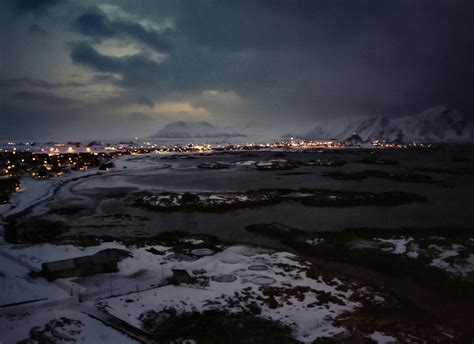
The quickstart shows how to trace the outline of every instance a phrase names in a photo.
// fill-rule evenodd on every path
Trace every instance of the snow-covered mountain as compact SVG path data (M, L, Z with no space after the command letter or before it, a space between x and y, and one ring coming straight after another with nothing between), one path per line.
M376 140L411 142L413 141L424 142L451 142L474 141L474 123L469 121L462 115L454 109L450 109L444 106L437 106L416 115L396 118L391 118L380 116L375 116L352 121L346 121L340 120L331 122L321 123L303 136L305 139L334 139L345 140L357 134L363 141Z
M207 122L203 121L193 122L178 121L167 124L155 134L151 136L154 138L216 138L237 137L241 137L246 136L239 133L233 132L227 129L217 127Z

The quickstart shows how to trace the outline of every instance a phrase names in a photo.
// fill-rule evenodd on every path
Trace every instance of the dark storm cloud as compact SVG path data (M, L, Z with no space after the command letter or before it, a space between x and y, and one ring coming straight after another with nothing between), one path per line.
M40 88L50 90L50 89L66 87L78 87L85 86L85 83L77 82L71 82L73 81L63 83L46 81L46 80L31 78L11 78L7 79L0 79L0 88L4 88L8 89L15 88Z
M73 99L65 97L58 96L53 93L49 92L24 91L23 91L19 91L14 93L10 95L10 99L27 103L44 104L56 106L57 105L71 105L77 103L77 101Z
M182 34L198 44L220 49L240 50L245 49L255 49L302 48L306 50L318 49L317 43L324 41L329 36L333 39L347 38L355 30L359 31L372 24L375 17L385 10L384 6L368 6L366 1L359 1L354 5L347 1L297 1L217 1L191 2L181 1L180 5L177 28ZM371 15L372 21L366 21L362 19Z
M92 9L87 13L83 14L77 18L74 24L77 30L85 35L96 37L94 36L103 37L111 37L116 34L116 30L112 26L108 19L103 13L96 9Z
M299 49L316 53L345 44L364 35L383 36L400 48L408 42L412 44L432 30L436 33L446 29L450 31L459 18L455 3L461 7L466 1L453 1L453 5L442 6L446 1L432 0L408 1L407 0L376 2L369 0L346 1L342 0L322 0L318 1L304 0L285 1L277 0L235 1L218 0L214 1L193 2L181 1L177 21L177 31L197 44L219 49L243 50L248 49ZM361 45L361 49L367 48Z
M208 89L234 89L245 95L250 95L259 88L275 86L280 77L268 57L259 53L239 54L211 51L207 49L182 47L173 51L163 62L159 63L143 55L137 54L129 56L118 57L101 54L88 43L83 42L73 45L71 52L72 61L76 63L102 73L116 73L122 77L114 83L131 91L147 94L151 92L157 96L166 97L172 94L179 94L183 96Z
M120 36L128 36L144 44L157 51L164 52L169 51L171 47L170 42L159 33L152 30L148 30L138 23L122 20L110 21L103 12L96 8L92 8L88 12L81 15L77 18L74 24L75 28L82 34L95 38L108 38Z
M474 2L469 0L391 0L383 1L361 0L222 0L105 1L106 5L87 0L83 2L43 2L15 1L14 11L2 12L9 26L1 31L5 38L1 47L9 62L21 57L38 55L37 63L10 63L0 71L0 86L3 106L0 115L7 112L14 118L15 111L42 117L48 122L50 107L46 95L24 94L29 101L19 105L19 94L11 107L6 95L21 92L64 93L66 87L82 87L75 93L77 97L110 93L110 97L89 108L72 109L74 105L63 102L63 112L76 118L114 113L121 107L128 107L120 116L132 119L155 118L149 115L160 101L186 102L206 109L218 120L228 123L247 123L252 119L282 123L304 123L346 115L353 116L379 114L394 116L412 114L438 104L456 107L469 116L474 114L473 58L474 36ZM42 14L41 18L16 15L25 13ZM74 85L75 80L90 80L89 84ZM59 121L61 114L56 105L54 121ZM57 11L46 11L50 5L57 5ZM41 28L49 33L39 39ZM67 78L72 74L80 74L79 78ZM52 104L60 104L51 94ZM134 117L127 113L141 113Z
M92 68L96 69L103 72L122 73L126 67L128 63L129 57L125 58L117 57L112 57L101 54L88 44L86 43L78 43L80 44L75 44L71 51L71 57L74 62Z
M145 105L151 108L153 108L155 104L154 103L150 98L143 96L139 96L138 98L137 96L136 103L138 104Z
M121 75L124 78L116 83L130 87L137 87L142 88L149 87L156 84L156 78L159 74L161 68L158 63L138 54L124 57L114 57L101 54L92 47L86 43L80 43L73 46L71 53L71 57L74 62L88 67L101 72L116 73Z
M16 14L21 15L32 13L36 15L42 14L44 12L49 8L59 3L61 0L8 0L9 5Z
M197 45L207 47L214 50L255 51L266 55L268 67L262 71L273 73L285 79L285 85L276 84L275 92L288 97L287 107L291 102L302 101L316 112L320 110L337 113L360 113L370 111L394 113L401 111L415 111L439 101L469 109L469 93L472 88L472 65L473 27L471 23L474 5L468 1L386 1L382 2L366 1L336 1L215 1L200 3L182 2L177 22L179 33ZM280 61L274 57L274 51L285 51L289 54ZM295 98L287 89L299 89ZM306 74L314 80L307 82L302 74ZM301 94L306 94L306 99L300 98Z
M472 31L466 9L472 8L467 1L455 1L449 4L443 1L389 1L378 4L368 0L350 1L275 1L184 1L177 3L174 14L176 28L166 35L175 45L164 62L158 63L140 55L119 58L101 54L85 43L75 46L71 54L73 61L102 72L122 74L121 85L135 90L154 89L159 92L199 92L210 88L231 89L251 98L257 104L255 111L263 116L276 112L286 112L304 118L312 118L315 113L358 114L377 112L388 114L398 114L416 111L440 102L468 109L471 75L465 71L470 66L472 41L469 35ZM143 27L136 23L112 22L100 10L89 11L78 17L75 25L80 32L90 37L99 38L127 35L145 44L149 44Z
M28 31L33 34L42 36L43 35L47 35L48 33L44 28L37 24L33 24L29 27Z

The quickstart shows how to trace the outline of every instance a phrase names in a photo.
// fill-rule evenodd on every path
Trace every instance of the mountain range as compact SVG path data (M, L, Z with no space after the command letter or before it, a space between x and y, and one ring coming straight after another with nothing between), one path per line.
M465 142L474 141L474 122L470 120L454 109L443 106L437 106L418 114L410 116L398 117L374 116L355 119L338 119L319 123L309 131L301 135L290 135L298 138L312 140L316 139L341 140L357 140L364 142L379 140L390 142ZM153 135L152 138L231 138L246 137L248 136L228 127L224 128L216 126L208 122L202 121L193 122L177 121L166 125ZM266 131L266 128L259 127L260 131ZM250 128L246 128L245 133L251 132ZM257 134L263 136L267 132Z
M357 137L362 141L384 140L390 142L398 141L403 142L451 142L474 141L474 123L455 110L442 106L437 106L416 115L395 118L391 118L383 116L376 116L364 118L356 120L336 120L329 122L321 123L300 137L306 139L329 139L346 140L350 138Z

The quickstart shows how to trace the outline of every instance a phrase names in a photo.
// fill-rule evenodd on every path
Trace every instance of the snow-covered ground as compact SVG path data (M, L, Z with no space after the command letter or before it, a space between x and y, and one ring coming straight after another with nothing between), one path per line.
M437 245L431 245L430 248L433 252L436 252L437 258L432 260L431 265L438 267L452 273L461 275L466 276L474 272L474 254L469 254L468 257L457 262L451 262L447 260L450 258L455 258L461 255L462 251L466 250L466 247L462 245L453 244L447 246L441 247Z
M41 278L36 278L29 276L29 270L22 266L17 264L6 258L0 255L0 305L3 305L42 299L54 300L58 299L69 298L69 295L63 290Z
M29 178L21 178L21 191L13 194L7 204L0 206L0 215L12 215L20 212L32 205L52 195L53 190L55 186L59 185L60 178L57 178L45 180L37 180Z
M94 254L104 249L111 248L124 248L123 245L113 242L107 242L100 245L83 247L80 246L68 245L40 244L36 245L13 245L5 247L4 250L13 256L17 257L37 268L41 269L41 264L44 262L65 259Z
M124 294L138 290L151 289L128 295L110 298L102 300L110 313L137 327L142 326L139 317L144 311L151 310L158 312L168 307L175 308L180 315L190 311L219 310L235 313L246 311L254 303L261 309L260 317L291 326L297 339L304 341L311 341L319 337L328 336L343 332L344 328L332 326L332 320L343 313L355 310L360 305L351 299L352 289L338 288L343 283L335 279L329 282L319 277L307 276L311 265L292 254L247 246L234 246L223 248L222 252L216 252L212 249L190 249L186 252L175 252L172 248L158 245L139 247L112 242L90 247L81 248L70 245L55 245L47 244L18 248L7 249L8 252L37 267L43 262L92 254L106 248L116 248L128 250L133 254L119 263L119 272L112 274L100 274L86 277L63 279L65 283L75 286L85 293L94 293L105 291L104 296L109 296L108 292L116 294ZM173 275L171 269L184 269L197 279L195 285L168 285L156 288L156 286ZM193 245L200 245L202 241L186 237L183 242ZM228 299L232 299L236 302L231 307ZM12 280L10 274L6 280Z
M62 309L57 308L40 311L35 311L28 314L24 314L15 316L7 316L0 317L0 342L3 344L12 344L29 338L29 330L34 327L38 327L40 331L44 331L47 323L64 317L75 321L69 325L53 327L44 333L43 341L33 341L30 343L44 343L45 338L56 338L55 343L67 343L71 342L78 343L97 343L120 344L128 344L137 343L136 341L92 318L78 310ZM69 340L64 339L69 338Z
M389 336L379 331L375 331L369 336L368 336L371 340L378 344L394 344L398 343L398 341L395 337Z
M31 277L27 268L0 254L0 305L9 305L13 303L26 303L19 306L0 308L0 343L14 343L27 339L31 329L37 328L36 339L30 343L43 343L48 338L55 338L58 343L73 341L79 343L135 343L135 341L83 313L84 307L80 307L75 296L70 296L63 288L40 277ZM84 251L93 252L112 245L105 244L101 247L96 247L85 250L69 245L56 246L48 245L24 247L24 249L2 247L2 252L17 258L26 265L31 264L34 268L39 268L42 262L52 259L59 259L84 255ZM59 321L63 317L72 320ZM62 285L68 285L68 281L64 280ZM43 336L38 340L37 335ZM96 307L91 307L93 312Z
M375 304L385 303L384 296L362 286L334 278L324 277L308 262L291 253L243 245L225 246L211 246L205 239L194 236L186 236L179 239L178 249L165 244L127 245L117 242L105 242L96 246L81 247L70 245L56 245L46 244L31 246L2 247L2 251L20 258L24 262L38 268L42 262L93 254L107 248L128 250L132 255L119 263L119 273L101 274L79 278L61 279L65 284L74 285L83 293L98 296L98 301L62 303L48 309L32 307L30 314L11 316L0 315L1 342L13 343L28 336L29 329L35 326L40 327L35 334L48 335L66 333L78 342L93 342L99 340L105 343L129 343L133 341L80 312L90 310L94 311L97 304L112 315L136 327L141 328L143 315L150 311L157 315L172 308L180 315L215 310L235 314L252 312L255 316L289 326L295 339L304 342L311 342L318 338L344 334L351 330L335 323L342 315L358 311L363 305L358 295L364 294ZM22 291L18 295L33 295L53 298L65 292L41 279L25 280L26 269L14 266L4 258L0 264L8 267L0 279L2 283L2 298L15 297L14 292ZM386 251L395 254L406 254L415 240L409 236L399 239L374 240ZM172 276L172 269L184 269L191 275L191 281L180 285L158 285ZM395 338L374 326L372 335L368 332L367 337L378 343L395 343ZM67 322L55 329L53 322L44 327L50 321L63 317L79 321ZM308 244L319 246L325 240L307 240ZM8 294L8 288L12 288L16 291Z
M167 308L175 308L179 315L195 311L214 310L235 313L246 311L253 304L257 304L262 312L257 316L289 325L293 329L295 338L308 343L319 337L326 337L345 331L345 329L333 326L331 321L343 313L353 311L358 307L358 303L350 300L353 290L341 291L336 287L343 283L335 279L329 284L320 278L313 279L306 274L311 265L298 259L295 255L284 252L276 252L245 246L231 246L213 255L199 257L199 259L175 261L172 255L158 256L164 261L159 264L166 272L171 268L184 269L197 278L198 285L171 285L126 296L108 299L103 302L110 313L138 327L142 325L139 319L140 314L148 310L159 312ZM275 299L274 305L265 299ZM233 299L233 304L229 304L229 299ZM275 294L270 297L270 291Z
M164 279L170 276L170 271L164 273L157 256L149 252L144 248L128 247L115 242L109 242L96 246L81 247L70 245L59 245L45 244L29 246L5 248L6 252L41 270L41 263L46 262L91 255L105 249L113 248L126 250L132 252L132 257L126 259L119 263L119 273L101 274L78 278L72 278L62 279L63 282L71 287L76 293L80 293L84 295L104 296L108 296L112 294L121 294L142 289L146 289L163 283ZM157 246L154 247L158 249L168 249Z
M21 186L21 191L13 194L8 203L0 206L0 216L5 216L18 214L26 209L43 201L53 196L55 192L61 191L63 193L70 191L64 187L67 183L82 178L87 178L95 175L99 175L105 173L96 169L91 169L87 171L74 171L62 176L43 180L38 180L30 178L23 178L20 180Z
M462 244L444 242L444 237L428 237L423 240L432 240L438 244L430 244L427 248L422 248L420 244L412 237L402 237L390 239L375 238L372 240L360 240L354 243L354 247L379 249L392 254L401 255L405 255L410 258L415 259L421 256L428 257L431 261L430 265L437 267L456 275L466 277L474 273L474 254L468 252L472 252L474 247L474 241L471 239Z

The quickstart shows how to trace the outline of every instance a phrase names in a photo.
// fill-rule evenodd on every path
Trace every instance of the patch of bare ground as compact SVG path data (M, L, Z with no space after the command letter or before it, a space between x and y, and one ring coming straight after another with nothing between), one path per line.
M177 315L175 310L169 309L165 312L158 313L151 311L142 314L141 319L144 328L154 334L157 341L161 343L165 343L178 342L191 339L199 343L208 343L212 344L229 343L299 343L291 337L291 329L282 325L268 320L262 319L250 314L231 314L219 311L206 311L202 313L195 312L182 315Z
M17 343L20 344L30 344L53 343L59 343L76 342L78 336L79 336L84 325L81 321L67 318L62 316L61 318L52 320L45 324L43 330L39 327L34 327L30 330L28 338Z
M30 218L23 220L13 217L8 217L4 226L4 239L10 243L38 243L53 242L59 240L59 237L67 231L68 227L65 223L57 221L51 221L39 218Z
M9 200L11 195L16 191L19 186L20 188L20 182L18 178L12 178L0 178L0 204L7 203Z
M354 312L343 314L334 321L333 324L348 329L346 333L330 338L321 338L315 341L315 343L375 343L370 338L374 332L382 333L386 336L395 338L397 343L469 343L469 336L463 334L447 326L441 322L434 316L415 307L410 303L395 297L388 298L386 293L384 293L385 299L381 302L366 299L363 293L359 295L357 293L353 298L360 299L362 306Z
M412 193L396 191L380 192L381 193L371 192L347 191L320 189L299 189L295 190L285 189L260 189L243 192L208 192L194 193L186 192L182 193L170 192L153 193L147 192L136 193L132 195L132 205L158 211L169 211L204 212L219 213L239 209L273 205L284 202L296 202L305 206L320 207L388 206L392 206L427 201L425 197Z
M72 244L85 247L90 246L95 246L105 242L109 242L116 241L128 246L146 247L156 245L160 245L172 248L175 253L189 253L193 250L198 249L207 249L219 252L224 244L225 243L221 241L215 236L207 234L195 233L189 233L182 231L168 231L166 232L162 232L154 236L148 237L123 237L117 238L110 236L63 236L61 242L63 244ZM150 252L157 255L162 255L165 253L155 249L150 249Z
M459 274L434 264L435 260L444 254L440 251L434 251L435 245L449 249L452 245L464 245L459 255L447 257L449 265L449 260L459 260L474 254L474 247L470 243L471 234L466 229L425 229L387 230L365 229L351 229L340 232L315 232L301 238L283 239L284 243L301 253L323 259L369 268L386 275L398 278L410 278L418 284L450 298L467 301L474 301L474 288L470 273ZM406 247L400 252L395 251L397 243L403 245L403 242L407 242Z
M430 323L448 324L460 332L455 336L464 339L474 335L470 321L474 314L474 285L468 259L474 254L473 235L471 230L459 228L409 228L391 229L369 228L353 228L338 232L307 232L301 235L301 230L293 228L281 230L282 224L255 224L246 228L259 234L280 237L281 242L295 250L303 257L311 261L324 271L330 271L367 283L381 286L397 295L402 300L409 300L413 307L425 310L426 316L413 316L408 307L381 310L377 307L365 307L340 321L364 327L368 320L360 320L366 317L378 322L385 313L387 331L391 328L400 328L399 320L405 317L422 329L427 327L418 323L422 320ZM430 342L464 342L451 339L448 334ZM347 341L327 341L330 342L356 342L362 338L357 336ZM427 334L421 333L421 339L431 338ZM457 254L452 254L454 247ZM459 266L459 271L454 269ZM444 261L446 265L440 263Z

